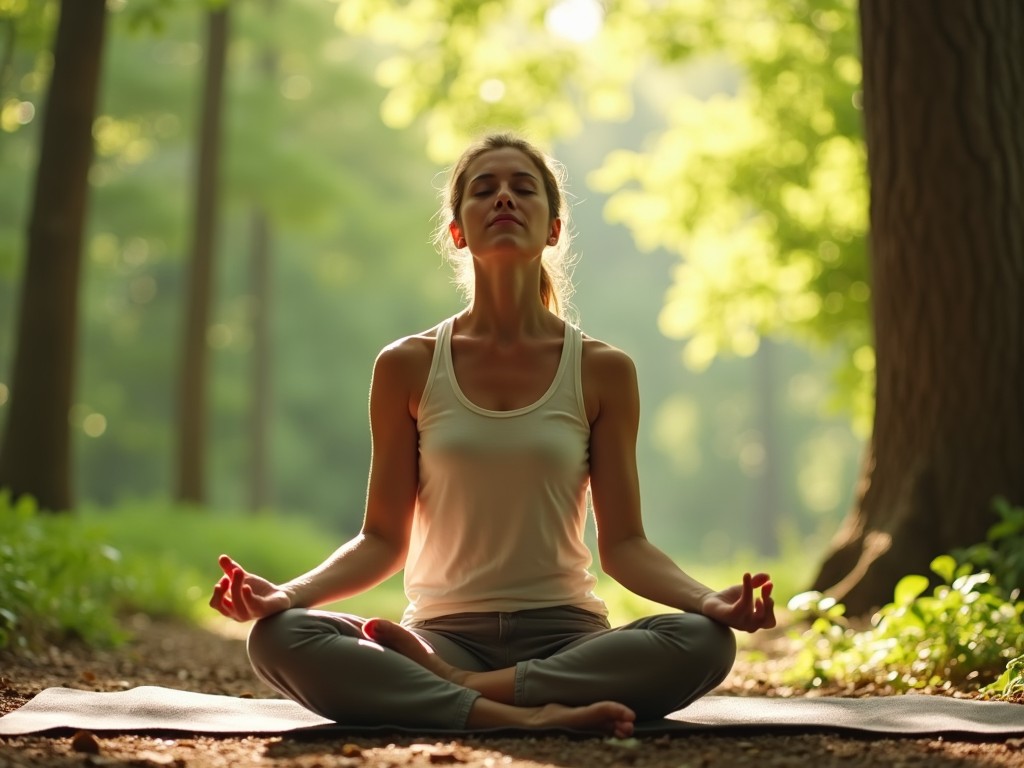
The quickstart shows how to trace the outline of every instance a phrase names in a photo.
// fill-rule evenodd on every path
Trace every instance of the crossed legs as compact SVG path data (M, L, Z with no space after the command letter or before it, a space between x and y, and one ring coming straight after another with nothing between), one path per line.
M256 623L249 638L249 655L256 673L275 689L326 717L351 724L388 724L449 729L506 727L527 728L566 728L629 736L636 720L661 717L706 693L729 673L736 646L730 631L700 616L679 614L651 617L621 629L585 633L548 658L528 660L494 670L446 638L428 633L437 651L412 632L392 622L318 611L292 610Z

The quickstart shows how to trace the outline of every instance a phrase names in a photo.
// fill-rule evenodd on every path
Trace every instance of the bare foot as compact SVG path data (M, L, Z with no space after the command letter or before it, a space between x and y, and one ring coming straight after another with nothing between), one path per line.
M577 730L605 732L619 738L630 737L634 731L635 713L624 705L609 700L584 706L570 707L557 704L548 704L534 711L530 719L533 727L542 728L562 727Z
M538 707L520 707L511 705L511 691L496 692L494 687L511 688L507 680L493 686L495 676L512 677L502 674L513 670L485 673L473 673L453 667L442 659L420 638L400 625L388 620L374 618L364 624L363 633L370 639L407 657L442 678L481 691L485 695L475 701L467 725L474 727L510 726L530 729L563 728L575 730L604 732L620 738L631 736L634 730L635 713L624 705L607 700L584 706L573 707L553 703ZM490 686L484 681L488 676L492 677Z
M363 626L363 634L372 640L403 655L444 679L461 684L469 673L451 666L437 655L432 648L416 635L400 625L387 619L373 618L366 621Z

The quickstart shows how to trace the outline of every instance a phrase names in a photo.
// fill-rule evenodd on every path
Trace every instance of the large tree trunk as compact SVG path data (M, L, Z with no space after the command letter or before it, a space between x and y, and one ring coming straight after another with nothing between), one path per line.
M208 13L205 79L202 99L196 179L193 244L187 296L179 397L178 471L177 494L178 501L199 504L205 502L205 468L207 420L208 333L213 293L213 266L219 210L219 174L222 106L228 37L228 10L226 5Z
M78 338L78 309L82 246L88 202L88 175L93 153L92 129L98 97L106 18L105 0L63 0L55 39L53 71L43 116L41 143L28 234L9 411L0 456L0 486L10 488L14 496L31 493L45 510L67 510L73 505L69 415L74 388Z
M851 614L862 614L891 600L894 583L908 573L926 573L933 556L982 540L994 518L990 502L999 494L1018 504L1024 502L1024 49L1024 5L1017 0L861 0L864 71L864 109L871 185L870 236L877 363L876 414L856 503L833 544L814 585L842 598Z

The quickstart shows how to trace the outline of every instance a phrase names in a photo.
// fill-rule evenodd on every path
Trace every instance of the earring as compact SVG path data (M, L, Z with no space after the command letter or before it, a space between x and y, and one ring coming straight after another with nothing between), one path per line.
M548 244L552 246L556 245L558 241L557 237L551 236L548 240Z

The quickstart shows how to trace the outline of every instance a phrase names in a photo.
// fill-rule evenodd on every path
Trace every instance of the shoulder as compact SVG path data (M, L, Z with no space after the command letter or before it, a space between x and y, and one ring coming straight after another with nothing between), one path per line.
M424 387L430 371L440 324L424 331L397 339L381 349L376 358L373 370L372 390L385 390L390 393L401 392L408 396L410 405L414 408Z
M601 412L609 403L636 404L638 398L637 375L634 361L626 352L612 345L594 338L584 335L581 365L581 372L586 410L592 423Z
M388 344L378 353L375 363L375 370L382 369L389 371L420 367L425 361L428 367L433 356L437 335L437 327L419 333L403 337Z
M583 338L582 365L585 379L594 377L611 379L616 381L627 380L636 380L636 368L633 360L626 352L612 345L584 334Z

